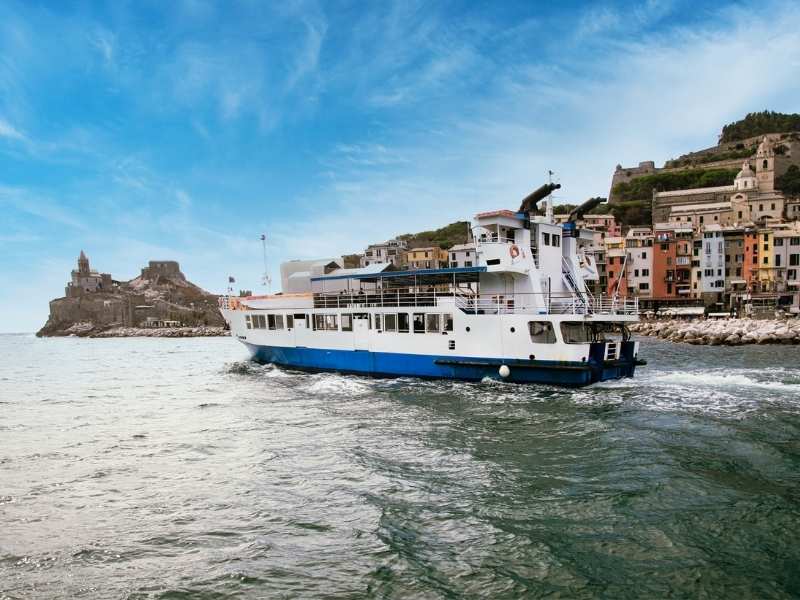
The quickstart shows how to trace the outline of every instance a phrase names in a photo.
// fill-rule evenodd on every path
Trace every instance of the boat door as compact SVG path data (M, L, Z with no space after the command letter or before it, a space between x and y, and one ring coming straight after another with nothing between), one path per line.
M352 315L353 321L354 343L354 350L369 350L369 315L366 313L355 313Z

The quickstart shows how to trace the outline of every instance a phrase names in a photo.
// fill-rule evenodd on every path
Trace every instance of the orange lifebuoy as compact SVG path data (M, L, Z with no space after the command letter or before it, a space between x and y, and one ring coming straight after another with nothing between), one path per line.
M520 250L517 245L516 246L515 244L510 247L509 252L512 259L514 259L518 257L520 253Z

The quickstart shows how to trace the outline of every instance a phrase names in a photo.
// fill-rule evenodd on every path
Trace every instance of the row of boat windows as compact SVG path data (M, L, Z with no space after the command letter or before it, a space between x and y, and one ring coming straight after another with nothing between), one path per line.
M246 315L245 319L246 323L247 329L266 329L275 330L292 329L294 325L294 319L293 315L286 315L284 320L284 315L279 314L275 315Z
M254 315L246 315L245 320L247 329L265 329L274 330L293 329L295 321L304 321L306 327L313 326L314 331L353 331L354 320L363 320L367 322L367 327L382 331L404 333L436 333L453 331L453 316L449 313L383 313L372 315L368 313L346 313L339 315L334 314Z
M630 333L622 323L608 323L598 322L592 323L563 321L560 325L561 332L564 342L568 344L575 344L611 341L620 338L624 341L630 338ZM547 321L532 321L528 323L530 336L533 343L542 343L551 344L557 342L555 330L552 323Z

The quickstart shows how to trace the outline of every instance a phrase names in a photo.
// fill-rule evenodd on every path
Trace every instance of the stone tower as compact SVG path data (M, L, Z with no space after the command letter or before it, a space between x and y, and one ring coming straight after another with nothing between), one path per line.
M86 256L83 250L81 250L80 255L78 259L78 272L80 275L87 276L90 274L90 269L89 260Z
M757 150L755 159L756 163L756 173L759 191L764 192L774 192L774 186L775 173L774 166L775 156L773 142L765 135Z

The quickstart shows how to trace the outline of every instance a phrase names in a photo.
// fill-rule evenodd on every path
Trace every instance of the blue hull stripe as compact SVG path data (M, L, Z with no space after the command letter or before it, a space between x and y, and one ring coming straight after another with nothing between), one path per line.
M297 347L261 346L246 343L256 361L312 371L333 371L380 376L400 376L468 380L480 380L486 377L501 379L498 370L500 364L508 365L511 372L506 381L520 383L539 383L570 386L581 386L604 380L633 376L635 366L634 361L617 361L613 364L579 363L567 363L510 359L503 361L499 359L477 359L473 357L464 357L337 350Z

